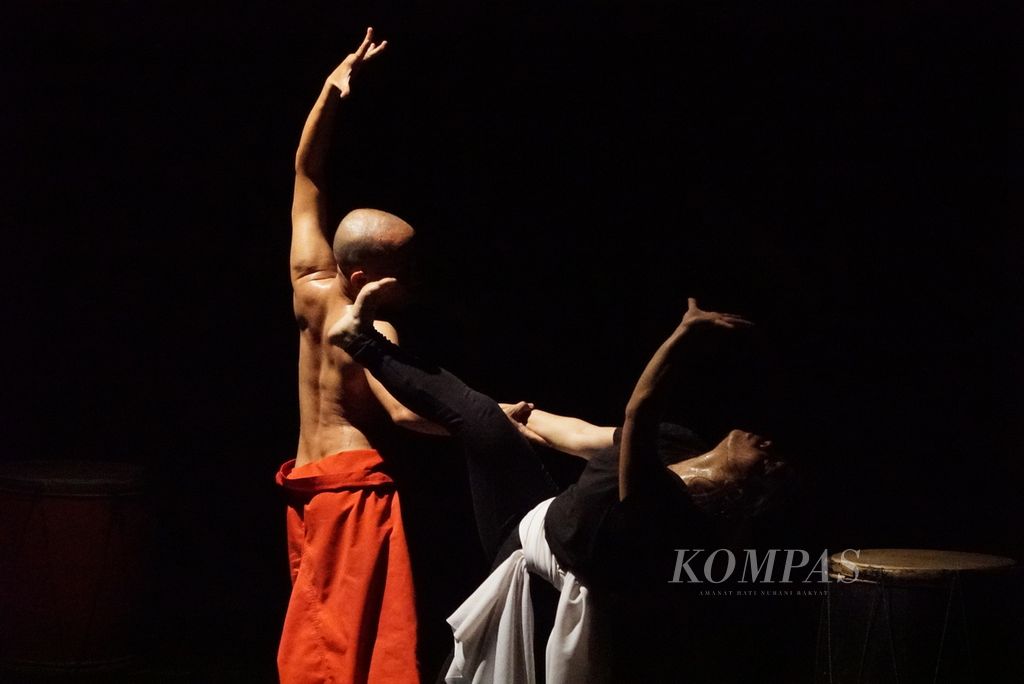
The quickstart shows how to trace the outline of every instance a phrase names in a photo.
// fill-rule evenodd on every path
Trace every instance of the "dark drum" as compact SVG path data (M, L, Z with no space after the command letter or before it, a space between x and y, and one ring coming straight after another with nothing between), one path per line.
M144 515L140 468L122 463L35 461L0 464L0 667L7 671L70 672L114 669L130 661L141 592Z
M817 684L957 684L1019 681L1021 653L1020 581L1013 559L966 552L907 549L866 549L833 555L830 560L830 580L827 598L822 607L816 662Z

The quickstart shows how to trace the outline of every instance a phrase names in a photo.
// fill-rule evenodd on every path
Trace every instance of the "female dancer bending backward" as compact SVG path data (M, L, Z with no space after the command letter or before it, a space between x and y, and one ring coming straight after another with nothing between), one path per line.
M781 461L772 453L770 442L755 434L735 429L710 450L688 429L661 422L668 392L678 374L682 352L694 336L753 325L737 315L702 311L692 297L682 320L649 361L628 400L622 429L600 427L575 419L542 412L523 402L506 409L446 371L426 363L383 338L372 326L376 301L396 280L387 278L364 285L350 309L329 332L329 338L365 367L407 408L447 429L464 449L476 520L484 551L495 560L493 573L449 619L455 638L455 652L445 681L534 682L532 619L528 590L530 572L544 578L561 593L544 659L547 682L650 681L683 650L679 635L633 609L631 625L615 619L615 604L665 608L678 549L712 548L714 518L750 515L760 509L774 490ZM589 460L578 481L560 494L529 441L539 442Z

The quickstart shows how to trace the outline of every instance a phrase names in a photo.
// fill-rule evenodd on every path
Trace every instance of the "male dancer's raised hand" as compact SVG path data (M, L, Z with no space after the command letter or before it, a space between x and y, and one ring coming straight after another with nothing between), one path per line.
M369 61L383 50L387 44L386 40L378 44L373 41L373 28L369 27L362 42L356 50L348 55L343 61L330 75L327 79L327 83L338 89L342 98L349 95L351 91L351 80L365 62Z

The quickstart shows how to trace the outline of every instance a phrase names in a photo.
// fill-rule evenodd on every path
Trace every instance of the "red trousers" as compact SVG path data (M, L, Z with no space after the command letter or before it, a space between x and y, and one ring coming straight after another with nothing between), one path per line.
M392 479L381 470L382 460L374 449L341 452L296 469L292 460L282 465L276 480L285 490L288 498L287 523L288 548L293 586L278 653L278 665L281 684L418 684L416 641L417 628L411 570L398 497Z

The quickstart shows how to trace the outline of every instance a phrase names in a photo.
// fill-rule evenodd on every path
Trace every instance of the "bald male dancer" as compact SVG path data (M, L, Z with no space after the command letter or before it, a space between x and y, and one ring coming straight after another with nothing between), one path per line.
M276 476L287 497L288 552L293 586L277 657L281 684L303 684L316 682L401 684L419 682L416 658L417 625L411 572L398 494L371 436L399 426L436 435L447 432L406 409L346 353L328 343L325 332L342 316L366 282L407 273L414 229L395 215L372 209L357 209L343 217L331 245L327 237L326 158L337 113L350 95L353 75L387 45L374 43L372 29L368 29L362 44L331 73L307 119L296 154L290 266L299 339L299 390L300 430L296 458L284 464ZM398 334L390 323L380 323L378 330L397 344Z

